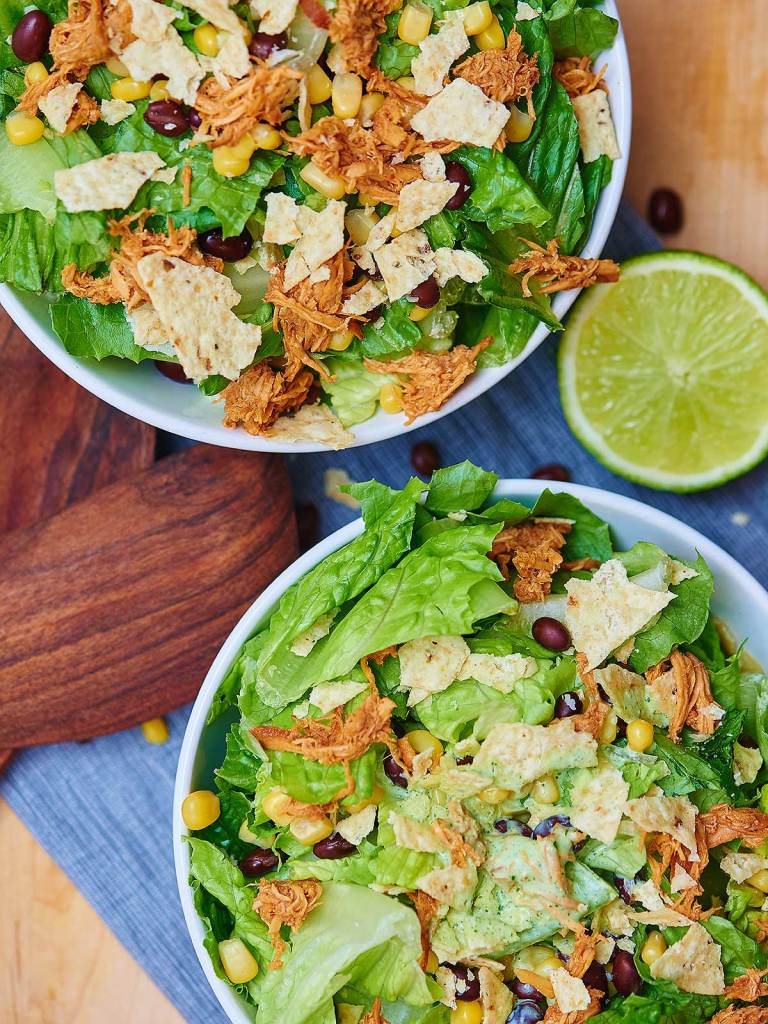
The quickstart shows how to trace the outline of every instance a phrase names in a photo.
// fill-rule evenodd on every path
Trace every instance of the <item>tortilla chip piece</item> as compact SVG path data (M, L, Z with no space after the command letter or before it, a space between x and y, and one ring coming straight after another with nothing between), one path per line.
M566 624L576 649L587 656L587 670L599 666L610 654L630 637L642 630L677 595L649 590L628 580L626 569L620 561L612 559L603 564L588 581L575 578L566 581L565 587L568 597L566 609Z
M354 846L358 846L368 836L375 826L377 810L376 805L371 805L341 820L337 823L335 831Z
M191 105L195 103L197 92L205 73L203 66L194 53L185 46L181 37L172 24L176 14L175 10L150 0L130 0L132 16L130 40L121 39L119 44L113 39L113 47L135 80L151 80L154 75L161 75L167 79L169 92L174 98Z
M483 1024L505 1024L514 1003L514 999L510 990L504 983L502 975L486 966L480 966L477 973L480 986L480 997L483 1009Z
M646 796L626 802L625 814L646 832L659 832L669 835L683 845L690 853L694 861L698 856L696 833L696 821L697 809L686 797Z
M136 106L129 102L121 100L109 99L111 100L102 100L100 106L101 119L106 124L112 126L117 124L131 116L135 112Z
M446 636L428 636L409 641L402 645L398 651L400 666L400 689L408 693L408 705L412 706L432 694L445 690L453 681L457 679L469 653L469 649L462 637Z
M431 217L441 212L458 188L458 183L448 181L432 182L424 180L417 180L405 185L400 192L396 215L396 228L401 234L419 226Z
M608 156L610 160L619 160L621 154L611 113L609 101L605 92L599 89L571 99L577 119L581 146L584 162L589 163L604 155Z
M575 828L607 844L612 843L616 838L629 791L629 787L621 773L611 765L605 764L591 772L586 782L577 777L572 788L570 819Z
M703 926L693 922L685 936L666 950L650 967L653 978L661 978L671 981L684 991L704 995L722 995L725 991L724 973L719 947Z
M267 431L266 436L273 440L290 441L303 441L321 444L336 450L345 448L354 442L355 438L353 434L345 429L338 418L328 406L319 403L312 405L303 405L294 415L280 417Z
M430 34L419 44L420 52L411 62L411 72L415 81L415 93L426 96L433 96L443 88L444 80L453 62L468 49L470 44L464 28L463 19L460 13L451 15L444 19L437 33Z
M305 206L300 207L296 216L295 223L301 234L287 260L284 275L284 289L288 292L343 249L344 243L344 216L347 204L331 199L322 211L316 212Z
M468 283L477 283L483 279L488 272L488 268L476 254L463 250L457 250L441 247L434 252L434 259L436 267L435 276L438 284L442 287L452 278L457 277Z
M260 18L259 31L268 34L274 35L284 32L295 18L299 0L251 0L250 4L252 13Z
M182 5L198 13L204 20L213 24L216 28L234 32L238 31L242 34L239 19L227 0L178 0Z
M493 339L489 335L471 348L462 345L456 345L446 352L436 353L418 350L401 359L388 361L364 360L366 368L375 373L388 374L406 374L408 379L402 383L402 400L407 423L411 423L421 415L441 408L475 370L478 355L491 344Z
M367 314L381 305L386 301L386 294L374 280L366 280L362 286L346 298L341 309L342 314L361 316Z
M590 995L586 986L580 978L574 977L565 969L561 967L551 973L550 979L558 1007L564 1014L587 1009L590 1003Z
M119 152L84 162L73 167L57 170L54 174L54 192L68 212L76 212L124 209L133 201L142 185L159 169L165 166L165 162L154 151L140 152Z
M433 273L435 267L433 253L426 235L420 231L415 229L402 234L376 249L374 253L374 258L383 278L389 299L392 302L410 293Z
M267 969L274 970L282 967L282 955L286 945L280 934L281 929L284 925L295 931L299 929L312 911L318 906L322 898L323 892L321 883L314 879L294 880L273 880L261 879L258 892L253 902L253 908L268 927L269 936L274 948L274 956Z
M38 106L54 130L58 134L64 134L67 128L67 124L77 101L78 95L82 89L82 83L76 82L57 86L40 99Z
M430 100L423 109L414 114L410 121L411 127L428 142L446 140L492 148L509 120L509 111L505 105L490 98L478 87L461 78L457 78Z

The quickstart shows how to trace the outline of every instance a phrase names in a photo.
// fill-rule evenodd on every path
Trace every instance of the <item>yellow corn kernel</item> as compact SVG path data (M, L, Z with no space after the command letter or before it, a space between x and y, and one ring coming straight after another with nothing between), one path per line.
M350 347L355 337L351 331L338 331L332 333L330 342L328 346L331 351L344 351Z
M398 35L401 40L411 45L417 46L429 35L433 17L433 9L418 0L411 0L403 9L398 22Z
M332 105L334 114L341 119L355 118L360 110L362 98L362 80L358 75L350 73L335 74L332 83Z
M538 803L553 804L559 800L560 796L559 786L553 776L549 775L537 780L532 787L532 796Z
M648 936L642 947L641 954L641 958L646 965L650 966L667 950L667 944L664 937L660 931L652 931Z
M459 1000L451 1011L450 1016L450 1024L482 1024L484 1017L484 1010L481 1001L463 1001Z
M220 817L220 801L218 795L208 790L199 790L188 794L183 801L181 811L184 823L190 830L195 831L203 829L214 823Z
M345 216L345 227L352 241L356 245L365 245L372 229L379 219L378 215L373 210L359 209L356 208L349 211Z
M294 838L304 845L311 846L330 835L333 831L333 824L328 817L314 818L310 819L298 818L291 820L290 831Z
M339 200L346 193L346 187L342 178L328 175L310 161L299 172L303 180L313 188L328 199Z
M168 739L169 733L167 725L165 721L162 717L156 717L142 724L141 729L144 739L149 743L159 745L164 744Z
M113 74L120 77L130 77L130 72L124 63L116 57L112 57L105 62L106 68Z
M479 793L479 799L490 805L496 805L502 803L512 795L510 790L497 787L489 787Z
M286 808L291 804L291 799L285 791L280 787L272 787L262 800L262 810L267 816L278 825L283 826L287 826L294 820L290 815L286 814Z
M505 129L507 140L513 143L525 142L530 136L534 125L534 121L526 111L523 111L513 105L510 109L510 116Z
M9 115L5 123L6 134L10 143L17 146L29 145L37 141L42 137L45 126L41 119L20 112Z
M542 974L518 967L515 971L515 977L520 981L525 984L531 985L549 999L554 999L554 990L552 985L548 978Z
M627 725L626 735L628 746L633 750L637 752L644 752L654 743L654 731L651 724L641 719L636 719Z
M375 113L380 109L384 102L385 98L383 93L372 92L374 93L369 93L362 97L359 113L360 120L363 125L367 127L372 123Z
M494 20L494 16L488 0L478 0L478 2L473 3L466 7L463 12L463 21L465 32L468 36L473 36L483 32L491 26Z
M229 146L220 146L213 153L212 163L214 170L223 177L232 178L240 176L248 172L250 158L235 151L235 147Z
M395 414L401 411L403 407L401 388L396 384L388 383L382 386L379 395L379 401L382 411L388 414Z
M531 971L547 974L551 966L553 959L557 960L555 953L551 947L540 945L536 945L525 948L514 960L515 968L520 968ZM558 967L563 965L558 962Z
M111 93L113 98L129 102L145 99L149 96L152 86L152 82L137 81L130 77L125 77L112 82L111 87Z
M768 893L768 869L761 869L747 879L747 883L753 887L764 893Z
M373 197L367 193L359 192L358 195L358 199L362 206L367 208L371 208L377 206L377 200Z
M369 797L362 800L346 808L350 815L357 813L370 806L378 806L384 797L384 790L379 784L375 784Z
M504 49L506 43L505 36L497 17L493 16L493 19L489 27L475 36L475 43L480 50Z
M259 968L256 960L240 938L233 937L218 943L218 950L222 966L230 982L235 985L248 983L257 975Z
M27 86L31 86L39 84L46 80L49 76L49 73L43 62L37 61L28 65L24 74L24 81Z
M282 142L282 137L278 131L270 125L265 123L258 123L249 133L254 142L257 149L268 150L275 150L281 146Z
M411 91L415 91L415 78L412 76L402 76L396 79L396 84L407 90Z
M152 83L149 94L149 97L153 102L170 99L170 94L168 90L168 81L164 79L160 79Z
M410 320L414 322L419 322L423 320L433 311L435 307L429 307L425 308L418 305L414 304L408 315Z
M600 744L605 745L612 743L616 738L618 731L618 719L616 713L611 709L606 716L598 738Z
M443 754L443 746L440 740L426 730L418 729L407 733L406 737L413 749L418 754L428 750L432 752L433 763L436 763Z
M245 42L247 47L250 44L253 38L253 34L251 29L247 23L239 18L241 31Z
M193 36L193 40L195 45L201 54L210 57L216 57L220 48L217 29L212 25L207 23L197 27L194 31Z
M433 974L439 969L439 961L434 951L430 950L426 967L426 973Z
M239 159L250 160L256 148L256 143L251 133L246 132L236 143L230 146L219 148L225 148L234 156Z
M307 94L309 102L313 105L326 102L332 96L332 84L331 80L320 65L314 64L306 74L306 78Z

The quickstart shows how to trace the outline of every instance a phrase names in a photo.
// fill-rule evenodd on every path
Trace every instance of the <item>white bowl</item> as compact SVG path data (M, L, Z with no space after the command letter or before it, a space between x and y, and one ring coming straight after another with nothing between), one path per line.
M241 428L233 429L222 426L222 406L203 396L196 388L167 380L149 361L139 365L116 359L98 361L77 359L68 353L50 327L47 299L0 285L0 303L29 339L63 372L107 403L151 425L196 441L242 450L306 452L329 450L322 445L305 442L287 443L250 435ZM611 181L600 198L592 230L582 254L588 257L600 255L615 218L626 174L631 134L631 85L627 51L621 26L613 48L603 55L609 66L606 78L611 94L611 106L622 156L614 163ZM478 371L440 410L422 417L407 427L403 416L379 413L353 428L356 446L380 441L425 425L457 409L488 390L528 357L548 336L549 328L539 323L523 352L505 366ZM574 291L557 293L553 302L554 313L561 321L578 294ZM618 18L615 0L606 0L605 11Z
M363 531L360 518L326 538L284 571L251 606L228 637L207 675L193 707L182 744L176 778L173 809L173 844L178 888L189 933L203 969L218 1000L232 1024L248 1024L251 1020L247 1007L226 983L217 978L203 944L203 927L195 911L189 881L189 846L181 840L188 832L181 816L181 802L190 791L212 786L213 769L223 762L226 726L218 722L206 730L205 721L215 693L246 640L264 625L286 589L324 558ZM698 532L674 518L639 501L591 487L557 483L552 490L574 494L610 525L619 548L624 550L639 540L652 541L675 556L692 559L697 551L703 555L716 577L712 609L730 628L737 639L749 638L749 651L762 663L768 663L768 594L754 578L726 552ZM507 480L499 482L494 496L513 498L531 505L546 485L534 480Z

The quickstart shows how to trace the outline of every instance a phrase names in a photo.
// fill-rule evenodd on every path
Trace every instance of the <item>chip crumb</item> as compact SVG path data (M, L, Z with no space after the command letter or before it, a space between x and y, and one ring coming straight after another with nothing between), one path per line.
M492 148L509 120L509 111L504 104L489 98L479 87L461 78L456 78L411 118L410 125L428 142L447 140Z
M100 103L101 118L104 123L110 126L113 126L128 118L135 112L136 108L134 104L123 100L115 99L105 99Z
M313 405L305 405L293 414L280 417L267 431L265 436L273 440L311 442L324 445L335 450L339 450L350 446L355 440L354 435L345 429L338 418L327 405L317 403Z
M742 511L737 511L731 514L730 519L733 525L740 527L746 527L751 521L751 515Z
M396 230L402 234L418 227L431 217L441 212L458 189L458 183L449 181L430 181L422 179L406 184L401 191L396 212Z
M442 22L437 33L427 35L419 45L420 53L411 61L411 73L415 81L415 92L425 96L433 96L443 88L444 81L452 64L460 56L469 48L469 40L465 31L461 12L452 12Z
M330 468L324 471L324 492L326 497L353 510L359 510L360 502L350 494L341 491L341 487L349 485L353 482L345 469Z
M84 162L73 167L57 170L54 174L54 192L69 213L118 209L124 209L134 200L140 188L159 169L165 167L165 162L153 151L139 152L119 152Z
M581 146L584 162L589 164L603 155L614 161L620 159L621 155L607 95L603 90L598 89L572 98L572 102L578 125Z

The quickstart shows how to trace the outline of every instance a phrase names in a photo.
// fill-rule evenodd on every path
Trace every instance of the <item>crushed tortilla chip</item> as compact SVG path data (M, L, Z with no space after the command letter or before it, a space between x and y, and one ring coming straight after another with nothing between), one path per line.
M765 1024L768 1019L768 1010L764 1007L752 1006L737 1008L731 1005L715 1014L710 1020L710 1024Z
M720 803L698 817L702 826L707 846L711 848L739 838L747 847L754 848L760 845L768 836L768 815L754 808L736 808Z
M404 186L421 178L421 171L418 165L391 161L398 151L381 143L374 130L364 128L356 120L350 124L334 116L327 116L297 136L286 140L290 149L302 156L310 156L314 165L327 174L344 180L348 192L364 192L376 201L392 205L398 202L400 191Z
M513 28L508 36L505 50L493 49L477 52L454 69L454 74L479 87L491 99L508 104L525 97L529 116L535 118L532 95L533 89L539 81L538 54L528 57L524 52L521 36Z
M349 70L367 76L370 70L380 37L386 29L386 16L400 6L400 0L340 0L330 24L330 37L332 42L340 45Z
M722 995L725 989L724 976L720 947L700 923L694 922L682 938L668 947L650 966L650 972L653 978L661 978L674 983L683 991L703 995Z
M519 575L514 584L514 592L517 599L523 603L542 600L550 594L552 578L563 561L560 551L564 547L566 535L571 531L571 525L566 521L528 523L504 528L494 539L490 556L498 565L506 580L511 577L510 562Z
M287 374L275 371L265 362L260 362L248 369L222 391L225 413L223 423L229 427L241 426L250 434L261 435L267 432L284 413L299 409L307 400L315 378L311 371L305 370L292 377Z
M670 665L673 672L675 696L675 713L670 721L668 732L670 739L677 743L683 726L687 725L702 735L711 735L715 730L722 715L722 710L715 701L710 686L709 673L701 661L693 654L675 650L669 657L647 671L646 678L649 683L653 683L666 672Z
M565 89L570 98L587 94L599 88L607 93L609 91L604 79L608 64L603 65L599 71L595 72L589 55L581 57L571 57L555 62L553 69L554 76Z
M139 280L137 266L142 257L155 253L175 257L198 266L206 266L220 272L223 268L223 260L203 254L196 244L197 231L187 226L176 228L169 219L166 234L147 230L144 225L153 211L144 210L107 223L110 236L121 239L120 248L112 254L108 275L98 278L78 270L75 264L69 264L62 270L62 281L66 291L97 304L123 302L130 313L151 299Z
M49 48L55 68L72 72L79 79L84 79L94 65L105 62L113 56L107 32L103 0L68 0L68 17L54 26L50 37Z
M523 239L529 247L529 251L513 261L507 269L510 274L522 274L522 290L524 295L528 297L532 294L529 285L531 277L542 284L541 293L548 294L564 290L587 287L599 283L613 283L619 279L620 268L612 259L585 258L560 254L558 238L553 238L547 244L545 248L534 242Z
M402 401L408 424L426 413L440 409L476 369L477 355L492 343L492 337L488 336L472 347L457 345L445 352L440 353L418 350L402 358L390 361L364 360L366 369L379 374L405 374L408 378L402 385Z
M424 971L429 960L431 924L437 913L438 903L432 896L420 890L415 890L406 894L413 904L420 925L421 935L422 956L420 960L420 965Z
M258 60L244 78L230 80L229 86L224 86L213 76L209 77L198 90L195 107L202 120L196 135L211 148L236 144L249 131L262 121L277 126L286 118L289 106L297 99L302 73L284 65L272 67Z
M280 934L281 928L286 925L293 931L297 931L320 902L323 892L321 883L315 879L291 880L270 880L262 879L259 885L259 891L253 902L253 908L268 927L269 936L274 948L274 956L268 967L269 971L282 968L282 956L286 945Z

